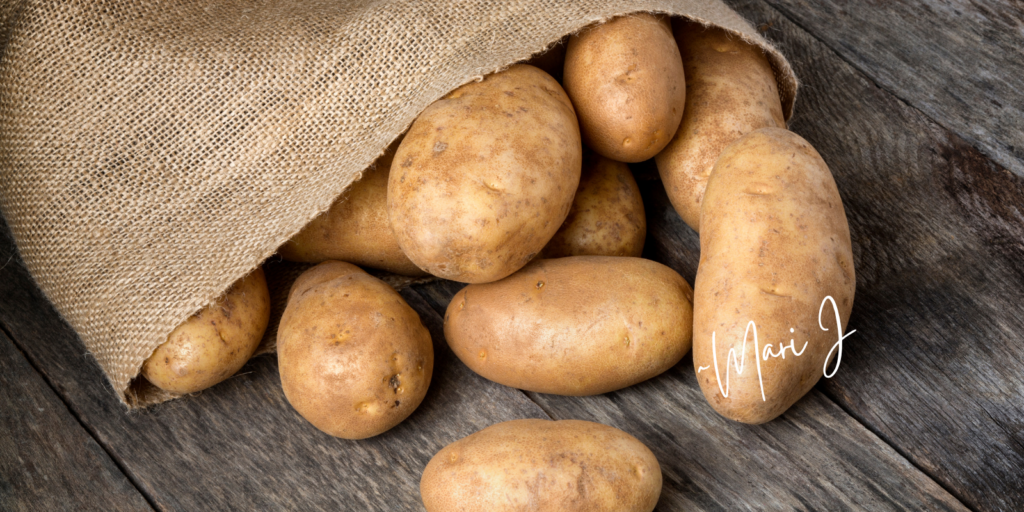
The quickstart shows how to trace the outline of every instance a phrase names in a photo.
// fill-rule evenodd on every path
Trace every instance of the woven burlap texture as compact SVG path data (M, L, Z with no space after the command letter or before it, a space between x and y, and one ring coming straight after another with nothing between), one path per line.
M538 53L567 34L611 17L636 12L669 13L724 27L765 48L775 69L787 115L792 111L797 83L787 62L744 19L717 0L614 0L288 1L0 0L3 51L0 67L0 209L12 230L19 252L38 285L80 336L125 404L135 408L169 398L131 385L143 362L171 330L273 254L278 247L330 204L429 104L460 85Z

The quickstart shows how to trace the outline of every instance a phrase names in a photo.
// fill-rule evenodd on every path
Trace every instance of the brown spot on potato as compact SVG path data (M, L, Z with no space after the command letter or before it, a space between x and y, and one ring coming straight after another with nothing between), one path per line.
M577 255L641 256L646 235L646 219L639 189L628 167L623 163L610 160L588 151L584 156L584 164L579 187L565 221L542 252L544 258L554 258Z
M295 282L278 330L278 365L283 390L289 402L307 421L328 434L349 439L361 439L379 434L391 428L412 413L422 400L430 383L433 363L433 348L429 334L415 311L404 302L394 289L351 264L333 261L318 265L304 272ZM360 342L331 346L331 338L346 337ZM319 300L327 294L338 298L343 292L350 296L345 300ZM313 288L307 296L295 292L306 287ZM393 399L387 400L385 392L392 391ZM312 333L308 326L319 326Z
M389 215L401 247L418 266L438 276L465 282L493 281L512 273L528 261L522 257L539 251L562 221L577 183L581 147L572 104L552 78L535 68L519 65L460 88L461 96L429 106L414 123L395 155L400 161L407 154L431 153L436 157L413 166L405 183L394 180L389 183ZM438 139L433 127L442 124L450 127L444 152L434 152ZM553 97L540 90L543 85L559 93ZM408 186L419 178L427 181L420 188ZM538 209L536 197L548 202ZM513 95L504 94L514 87L519 87Z

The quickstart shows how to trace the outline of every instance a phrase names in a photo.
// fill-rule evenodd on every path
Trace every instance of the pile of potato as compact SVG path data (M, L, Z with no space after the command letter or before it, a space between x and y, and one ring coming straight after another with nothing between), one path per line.
M399 294L355 265L411 276L431 275L470 284L452 298L443 323L448 345L471 370L497 383L542 393L589 395L614 391L651 378L676 365L693 346L698 381L711 406L728 418L756 424L774 419L808 391L823 374L833 341L849 319L854 293L853 251L842 202L826 164L808 142L786 130L774 73L762 50L723 30L649 14L635 14L583 30L539 57L456 89L424 110L407 131L336 203L279 250L283 259L318 264L293 283L276 339L281 380L288 402L316 427L336 437L359 439L380 434L407 418L425 397L434 366L430 334ZM516 510L531 503L539 510L653 510L662 486L658 462L648 448L624 432L589 422L524 420L495 425L446 447L427 465L420 487L427 510ZM267 283L258 270L173 333L145 364L143 373L154 385L179 393L194 392L230 376L250 357L267 323ZM637 185L626 164L654 158L670 200L684 221L700 233L701 255L694 289L673 269L641 257L647 224ZM818 303L833 296L839 325L822 325ZM747 336L753 319L762 344Z

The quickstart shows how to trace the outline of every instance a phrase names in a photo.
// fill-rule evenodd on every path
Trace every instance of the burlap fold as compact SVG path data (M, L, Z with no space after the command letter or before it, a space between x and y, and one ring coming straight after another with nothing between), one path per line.
M274 253L279 246L331 203L427 105L458 86L537 53L565 35L612 16L643 11L669 13L724 27L765 48L775 69L787 118L792 111L797 83L787 62L745 21L718 0L448 1L267 1L27 0L0 2L1 53L0 70L0 208L12 231L20 254L41 289L80 336L126 404L138 407L170 397L131 384L143 362L176 326Z

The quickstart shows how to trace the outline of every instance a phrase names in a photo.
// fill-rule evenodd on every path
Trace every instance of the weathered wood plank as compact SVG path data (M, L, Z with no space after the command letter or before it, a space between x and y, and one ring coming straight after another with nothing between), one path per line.
M766 0L784 15L818 38L880 86L921 111L989 156L997 163L1024 177L1024 3L1017 1L942 1L852 2L845 0Z
M758 25L773 23L767 34L790 57L802 84L799 112L790 128L807 138L821 153L835 175L851 225L858 276L857 297L849 328L859 331L848 339L838 375L818 386L843 407L972 508L987 510L1024 510L1024 343L1024 322L1019 313L1024 300L1024 180L996 166L969 143L881 89L811 35L762 2L736 0L728 2Z
M13 511L106 510L114 511L152 510L144 498L100 446L72 416L65 406L4 333L0 331L0 510Z
M697 382L690 356L660 377L620 391L592 397L569 397L528 393L552 418L589 420L611 425L633 434L654 451L662 467L664 483L659 510L727 510L750 509L775 510L813 509L828 510L965 510L955 498L816 390L776 421L756 427L726 420L707 405ZM442 315L451 297L465 285L444 281L413 287ZM647 210L660 216L672 209L659 182L647 182L645 189ZM676 251L685 261L697 251L693 246ZM676 215L675 222L686 227Z
M452 355L442 337L441 320L416 293L403 293L431 331L437 351L433 381L423 404L408 420L381 436L362 441L340 440L319 432L295 413L282 396L275 357L256 357L238 375L202 393L130 413L119 402L97 364L68 325L61 320L31 280L17 256L0 271L0 321L37 368L46 375L61 396L159 508L171 510L421 510L418 487L421 471L433 454L447 444L494 423L522 417L547 417L543 411L520 392L497 385L473 374ZM12 245L6 225L0 225L0 254L10 254Z

